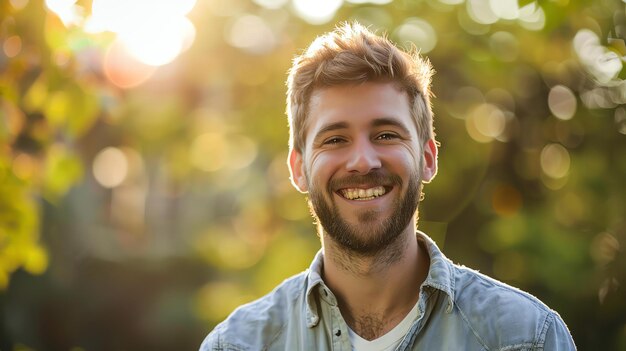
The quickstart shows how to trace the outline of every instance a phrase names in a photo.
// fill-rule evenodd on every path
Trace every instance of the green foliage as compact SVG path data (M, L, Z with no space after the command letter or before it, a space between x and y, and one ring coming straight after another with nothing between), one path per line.
M240 304L262 295L283 279L306 268L319 246L304 197L291 187L286 162L285 76L293 57L336 22L355 19L387 34L401 46L420 48L437 70L433 83L436 133L441 144L438 176L425 189L419 228L432 235L450 258L536 294L564 317L580 349L623 349L626 344L626 304L623 300L626 272L623 250L626 240L626 136L625 3L615 0L485 1L397 0L384 4L345 1L330 20L309 24L293 4L264 8L271 1L221 0L198 1L186 16L195 28L193 43L172 62L155 67L132 58L113 30L98 32L98 23L85 20L92 14L91 0L71 4L75 17L48 9L43 1L10 0L0 3L0 289L0 349L195 349L208 330ZM169 44L167 20L152 28L147 20L158 11L158 4L145 12L116 14L118 30L130 19L135 29L152 29L157 42L142 41L155 58ZM103 338L82 325L111 329L116 338Z
M47 267L47 254L38 242L38 236L39 212L35 196L26 182L17 178L3 161L0 165L0 219L0 288L6 288L9 282L10 276L16 270L21 267L32 274L41 274Z

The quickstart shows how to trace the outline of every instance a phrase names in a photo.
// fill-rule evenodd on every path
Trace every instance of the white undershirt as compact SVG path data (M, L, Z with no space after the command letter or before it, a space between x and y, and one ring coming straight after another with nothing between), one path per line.
M395 349L401 342L418 316L418 305L417 303L402 321L390 331L384 335L371 341L364 339L357 334L350 328L348 326L349 337L353 351L394 351Z

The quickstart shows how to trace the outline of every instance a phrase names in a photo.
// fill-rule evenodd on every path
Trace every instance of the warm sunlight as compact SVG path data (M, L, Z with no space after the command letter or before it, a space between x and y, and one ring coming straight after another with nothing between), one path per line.
M293 3L295 11L300 17L309 23L314 24L322 24L327 22L332 19L338 9L342 6L343 0L321 0L317 1L299 0L294 0Z
M79 7L75 5L76 0L46 0L45 2L48 9L57 14L64 24L66 26L76 24L80 22L80 12Z
M626 350L626 16L626 0L0 0L0 351L71 350L139 350L162 351L230 349L243 345L248 349L320 350L338 343L359 350L364 336L387 348L426 349L432 344L455 350L541 345L548 350ZM378 106L352 90L327 88L391 81L400 88L401 104ZM342 128L315 145L306 136L320 117ZM319 107L318 115L306 114L311 97L323 89L344 105ZM322 313L312 320L306 310L311 303L319 308L335 304L334 316ZM402 120L404 128L375 124L382 117ZM302 170L292 164L298 151L303 158ZM351 286L387 287L364 292ZM306 290L313 276L319 289ZM355 121L354 112L368 121Z
M193 23L186 17L196 4L196 0L135 0L131 1L119 0L93 0L90 12L75 0L45 0L47 8L61 19L65 27L79 27L87 34L114 33L115 37L104 51L103 70L108 79L118 87L129 88L145 82L154 72L156 67L170 63L191 46L195 38L196 29ZM4 50L9 57L20 50L19 36L4 43Z
M185 17L195 4L196 0L174 1L148 1L144 0L129 2L117 0L94 0L92 7L92 16L86 20L85 30L91 32L110 31L116 33L117 37L132 57L143 63L154 66L164 65L172 61L183 51L190 47L195 35L195 26Z

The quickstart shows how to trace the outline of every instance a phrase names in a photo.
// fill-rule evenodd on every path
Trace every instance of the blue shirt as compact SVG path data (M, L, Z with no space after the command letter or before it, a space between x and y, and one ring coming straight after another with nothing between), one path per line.
M433 241L423 233L418 232L418 236L424 239L430 258L429 274L419 290L418 317L396 350L576 350L574 342L565 324L558 314L533 296L475 271L455 264L445 257ZM322 279L323 252L319 251L309 269L284 281L269 294L255 301L238 308L208 335L200 347L200 351L219 350L319 350L351 351L348 328L340 312L336 298Z

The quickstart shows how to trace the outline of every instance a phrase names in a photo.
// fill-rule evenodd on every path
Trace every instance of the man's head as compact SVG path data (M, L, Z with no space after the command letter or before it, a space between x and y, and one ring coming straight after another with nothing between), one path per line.
M287 112L290 129L290 148L302 153L308 124L307 119L311 96L316 89L333 86L357 84L367 82L393 82L401 90L407 93L412 115L422 143L434 138L432 116L430 84L433 70L428 60L423 59L414 49L410 53L399 49L387 39L373 33L358 23L345 23L334 31L317 38L304 53L294 60L287 82Z
M428 182L434 177L437 167L437 152L432 129L432 116L429 99L430 65L416 55L411 56L398 49L386 39L373 34L358 24L342 26L332 33L317 39L303 56L296 60L290 74L288 98L291 133L289 164L293 183L301 192L309 192L310 205L322 228L337 245L361 254L373 254L390 245L402 233L414 230L411 219L415 218L422 182Z

